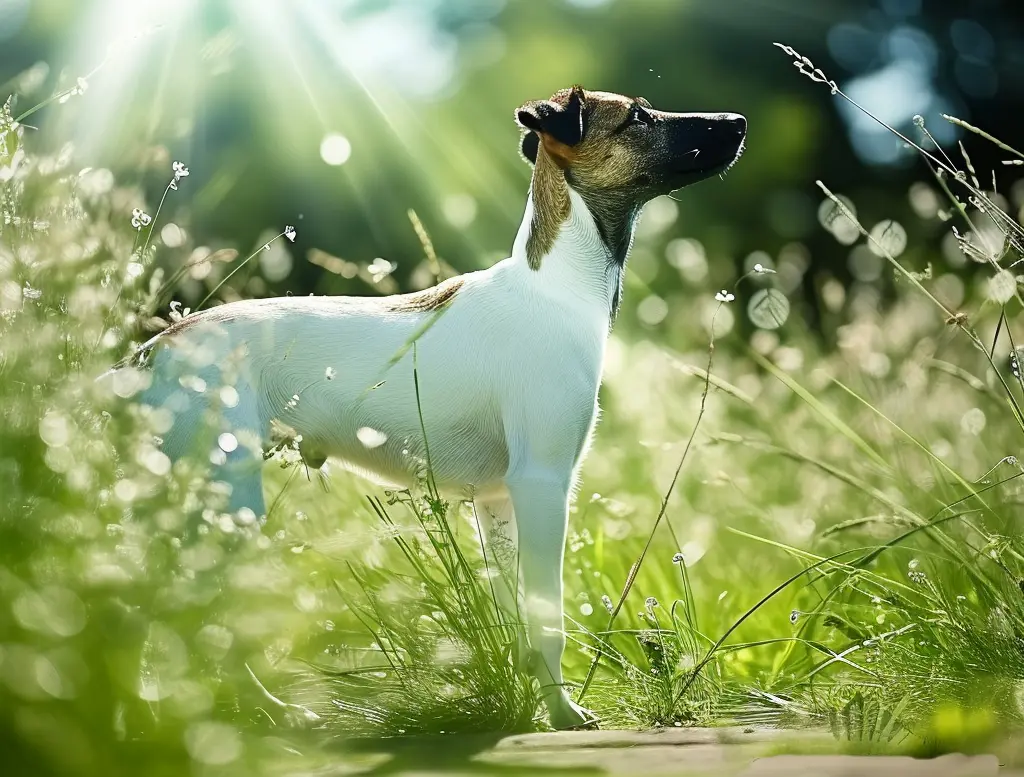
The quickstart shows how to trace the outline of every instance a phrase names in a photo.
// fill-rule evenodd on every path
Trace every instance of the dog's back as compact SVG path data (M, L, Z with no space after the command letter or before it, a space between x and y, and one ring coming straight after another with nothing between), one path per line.
M331 455L351 469L384 483L405 487L423 475L428 457L434 479L441 485L483 487L501 481L509 462L498 394L509 380L494 372L495 359L482 358L481 349L494 353L509 348L502 330L502 306L490 298L484 273L460 276L459 294L436 289L397 298L283 298L233 303L186 317L144 346L146 366L152 373L150 385L138 398L141 403L172 412L173 424L163 437L162 449L173 459L192 453L211 458L235 489L261 461L260 451L271 447L274 432L300 436L303 456L316 465ZM252 506L254 485L241 497L232 496L232 507ZM480 307L491 308L490 325L480 326ZM475 294L463 296L463 286L477 287ZM477 323L467 332L466 316Z

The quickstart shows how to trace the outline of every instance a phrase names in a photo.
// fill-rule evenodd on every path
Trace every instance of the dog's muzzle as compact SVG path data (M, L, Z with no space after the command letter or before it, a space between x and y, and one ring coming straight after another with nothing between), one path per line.
M669 114L666 120L668 133L669 159L664 166L667 182L675 188L680 188L723 172L733 165L743 151L747 125L745 117L738 114L726 113L722 114Z

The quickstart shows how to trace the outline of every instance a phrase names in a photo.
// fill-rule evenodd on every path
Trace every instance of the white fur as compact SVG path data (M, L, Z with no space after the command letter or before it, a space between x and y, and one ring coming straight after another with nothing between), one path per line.
M533 213L532 195L510 257L486 270L465 274L463 284L444 312L393 312L382 299L309 297L238 302L216 310L222 321L198 322L153 355L154 381L141 401L175 410L175 424L163 442L168 455L180 458L194 445L209 398L228 382L238 391L239 402L223 411L223 428L244 443L215 468L214 477L232 485L231 509L265 513L258 447L266 444L272 418L291 426L308 445L379 481L411 487L428 453L433 477L443 492L474 499L492 549L518 541L519 567L504 553L503 568L508 585L500 594L506 608L517 610L520 574L532 664L556 728L582 724L587 716L562 690L562 561L570 495L581 459L598 416L597 397L619 268L610 258L582 198L570 190L571 214L537 271L529 268L525 250ZM205 393L190 388L189 374L205 381ZM420 395L417 404L413 368L413 338ZM237 363L236 376L221 369Z

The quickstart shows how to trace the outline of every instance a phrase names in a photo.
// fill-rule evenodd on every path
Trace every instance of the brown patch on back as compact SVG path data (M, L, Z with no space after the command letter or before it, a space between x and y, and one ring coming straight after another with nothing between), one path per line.
M201 324L218 323L227 323L237 319L237 312L231 304L217 306L206 310L193 312L170 325L158 335L161 339L182 334Z
M464 279L459 276L448 279L433 287L420 291L407 294L390 296L383 299L386 309L391 312L433 312L445 307L454 299L464 283Z

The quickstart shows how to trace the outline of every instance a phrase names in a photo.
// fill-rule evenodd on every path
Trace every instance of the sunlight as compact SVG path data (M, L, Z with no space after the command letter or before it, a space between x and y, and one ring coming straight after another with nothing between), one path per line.
M367 101L376 111L375 119L385 122L392 136L416 163L412 170L423 187L436 191L439 199L456 196L442 189L450 170L461 168L496 209L504 213L511 228L521 217L520 193L504 178L487 181L485 172L473 165L466 166L461 150L463 144L486 142L496 124L494 119L477 118L475 127L454 120L445 126L441 137L422 120L421 100L443 98L453 86L456 75L454 64L455 53L451 40L436 29L423 11L407 5L370 15L353 24L343 22L339 15L315 0L302 0L296 7L304 22L303 28L314 36L346 80L333 83L328 102L339 103L339 93L352 84L359 90L358 99ZM353 146L379 144L377 121L353 123L344 133ZM507 156L511 149L496 145L492 150L495 160ZM479 255L481 246L474 246L474 254Z
M76 144L82 149L93 150L102 145L110 119L126 109L126 92L150 53L142 44L145 38L162 29L169 29L172 37L176 37L183 21L192 12L197 0L157 0L144 4L129 0L103 0L87 15L84 29L75 37L81 41L71 55L81 87L88 88L90 79L95 75L101 86L90 99L90 110L76 121L74 135Z

